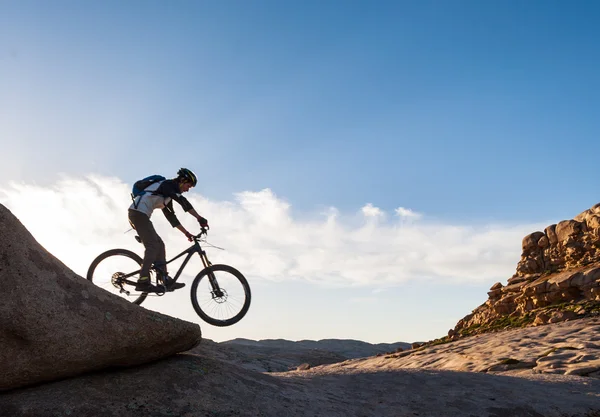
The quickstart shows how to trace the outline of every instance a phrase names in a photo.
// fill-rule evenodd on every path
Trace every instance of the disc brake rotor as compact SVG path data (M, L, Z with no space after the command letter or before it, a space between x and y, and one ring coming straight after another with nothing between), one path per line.
M220 303L218 304L225 303L227 300L228 296L227 292L223 289L222 288L217 292L213 291L212 293L212 297L215 302Z

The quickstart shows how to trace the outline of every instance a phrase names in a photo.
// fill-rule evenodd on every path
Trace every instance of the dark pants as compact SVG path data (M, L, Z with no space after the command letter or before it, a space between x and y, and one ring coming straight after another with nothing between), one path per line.
M149 217L144 213L130 209L128 212L128 216L131 223L134 227L142 241L145 248L145 252L143 262L140 273L140 277L149 277L149 270L153 263L160 269L166 273L166 254L164 242L157 233Z

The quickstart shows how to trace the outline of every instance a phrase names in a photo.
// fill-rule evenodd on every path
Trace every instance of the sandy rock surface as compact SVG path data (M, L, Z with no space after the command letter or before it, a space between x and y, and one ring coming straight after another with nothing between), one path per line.
M497 333L489 333L461 339L453 342L392 355L349 361L333 366L356 367L372 366L383 369L410 368L425 368L447 370L482 372L505 372L525 374L543 373L548 374L583 375L600 378L600 318L589 318L536 327L508 330Z

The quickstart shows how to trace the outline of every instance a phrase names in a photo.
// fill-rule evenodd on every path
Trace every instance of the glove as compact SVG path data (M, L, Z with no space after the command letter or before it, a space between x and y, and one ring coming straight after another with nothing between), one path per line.
M209 229L209 227L207 219L201 216L198 219L198 221L201 227L204 228Z

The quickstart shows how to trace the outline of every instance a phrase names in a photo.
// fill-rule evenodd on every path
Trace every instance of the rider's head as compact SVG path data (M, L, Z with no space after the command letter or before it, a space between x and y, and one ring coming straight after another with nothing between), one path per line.
M186 168L180 168L177 174L177 180L180 185L181 191L188 191L192 187L197 186L197 178L195 174L190 170Z

